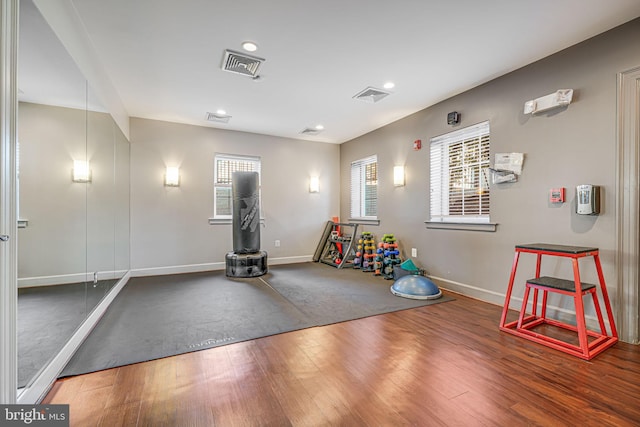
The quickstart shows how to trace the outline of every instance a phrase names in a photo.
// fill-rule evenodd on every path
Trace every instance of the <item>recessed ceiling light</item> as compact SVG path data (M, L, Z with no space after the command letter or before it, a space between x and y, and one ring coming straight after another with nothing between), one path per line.
M388 82L384 83L383 87L386 89L391 89L395 87L395 84L392 82Z
M242 48L247 51L249 52L253 52L257 50L258 46L254 42L248 41L246 41L242 43Z
M315 126L315 129L318 130L323 130L324 128L324 126L320 124L319 124Z
M226 110L222 109L218 109L217 111L216 109L216 113L220 115L225 115L227 114Z

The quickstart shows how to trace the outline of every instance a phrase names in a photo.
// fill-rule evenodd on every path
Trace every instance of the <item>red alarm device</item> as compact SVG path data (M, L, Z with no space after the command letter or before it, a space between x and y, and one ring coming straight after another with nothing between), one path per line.
M552 188L550 191L550 202L553 203L564 203L565 201L565 189L566 188L563 187L559 188Z

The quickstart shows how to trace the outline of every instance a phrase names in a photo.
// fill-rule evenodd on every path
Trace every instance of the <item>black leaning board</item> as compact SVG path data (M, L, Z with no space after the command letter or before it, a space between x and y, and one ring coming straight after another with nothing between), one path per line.
M333 229L334 224L333 221L327 221L326 225L320 240L316 249L314 255L312 259L315 262L319 262L320 258L326 242Z

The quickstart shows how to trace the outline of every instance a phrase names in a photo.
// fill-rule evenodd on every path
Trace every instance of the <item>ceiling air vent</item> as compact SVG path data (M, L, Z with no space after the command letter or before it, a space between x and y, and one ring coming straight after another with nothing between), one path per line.
M255 78L258 77L258 71L264 59L227 49L224 52L222 64L222 70Z
M321 131L321 130L314 128L304 128L300 133L300 134L305 135L316 135L320 133Z
M206 120L214 122L226 123L230 122L229 121L232 116L226 114L222 114L207 112L206 116Z
M371 87L367 87L367 88L352 97L366 102L373 103L377 102L390 94L391 93L375 88Z

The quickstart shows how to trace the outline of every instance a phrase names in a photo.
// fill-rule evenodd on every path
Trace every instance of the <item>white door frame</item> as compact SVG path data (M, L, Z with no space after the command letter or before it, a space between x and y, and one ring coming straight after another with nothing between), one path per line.
M616 259L617 281L617 303L618 307L617 328L622 341L636 344L640 343L639 329L640 325L639 314L640 292L639 277L640 223L639 193L640 153L640 67L622 72L618 74L617 137L617 155L616 188L617 201L616 212Z
M0 209L0 235L9 240L0 242L0 404L16 404L17 392L17 226L16 191L16 162L17 116L18 109L17 98L17 69L19 0L1 0L0 5Z

